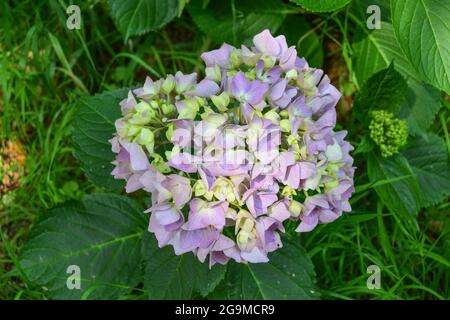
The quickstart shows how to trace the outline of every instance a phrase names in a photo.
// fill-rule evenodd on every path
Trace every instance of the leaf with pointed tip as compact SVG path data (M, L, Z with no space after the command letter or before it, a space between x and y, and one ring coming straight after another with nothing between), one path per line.
M110 163L115 159L115 155L111 150L111 146L108 140L112 138L115 131L115 120L122 116L119 103L122 99L126 98L128 89L124 88L119 90L104 93L89 97L83 97L78 105L78 111L73 128L74 155L80 162L81 168L91 182L100 187L106 188L107 190L116 191L122 190L124 186L123 180L115 180L111 174L114 166Z
M150 299L190 299L195 291L205 296L212 291L224 277L225 267L216 265L210 270L207 263L200 263L196 257L195 258L191 252L180 255L175 255L173 247L169 246L159 248L153 234L145 233L143 239L143 244L142 251L145 263L144 286L148 293Z
M420 76L424 80L447 93L450 93L450 40L450 26L448 22L450 21L450 3L447 1L433 0L397 0L391 2L391 13L393 25L396 37L407 58Z
M326 12L335 11L342 8L348 4L352 0L290 0L293 2L307 10L315 12Z
M361 119L367 119L368 112L375 110L387 110L395 115L399 112L401 105L405 98L405 94L407 87L406 82L399 72L397 72L394 68L393 62L389 66L389 67L378 72L368 79L357 95L354 104L354 110Z
M408 130L411 135L424 135L426 131L432 123L441 106L440 99L441 94L440 91L430 85L420 83L412 78L407 81L408 85L408 88L406 92L406 99L399 114L399 118L407 120L408 126Z
M381 200L393 214L397 214L403 218L409 219L409 221L415 221L418 212L420 207L420 189L414 173L403 155L399 154L386 158L370 154L367 160L369 180L373 183L378 183L379 185L374 187L376 192ZM379 184L382 181L387 183Z
M407 80L408 88L406 94L406 100L403 104L399 117L407 120L410 133L414 135L421 134L428 128L437 112L440 108L440 92L433 87L419 82L420 77L411 65L403 53L397 41L391 24L383 21L381 24L381 29L370 31L364 26L358 29L366 34L361 40L357 40L353 45L353 49L355 53L353 60L356 80L361 86L370 77L375 73L385 68L394 61L396 70Z
M418 180L421 191L422 206L427 207L440 203L450 195L450 165L447 147L444 140L432 133L429 133L424 136L417 138L415 144L403 152L404 156L408 159L410 165Z
M265 299L295 299L302 300L317 299L319 296L315 283L315 274L313 265L303 248L293 240L283 238L283 248L269 254L269 262L265 263L259 263L239 264L232 262L229 263L225 283L226 288L225 292L228 299L242 299L246 300Z
M141 207L131 199L113 194L92 194L84 197L80 202L67 203L60 207L52 209L34 226L30 238L24 246L20 259L20 264L26 275L34 284L47 288L51 297L55 299L113 299L129 292L141 281L141 237L146 225L146 218ZM69 265L79 267L82 288L70 290L67 285L68 278L72 275L67 273Z
M256 6L254 0L242 0L234 2L234 8L230 1L211 1L204 6L204 0L192 0L189 4L187 8L195 24L205 33L218 43L226 42L234 45L249 44L253 36L265 29L269 29L272 33L276 32L282 23L286 15L283 10L286 6L283 2L276 0L266 0L258 2Z
M119 29L124 36L126 41L130 36L141 35L150 31L157 30L165 25L178 15L178 0L166 0L162 1L158 0L109 0L112 15L116 22Z

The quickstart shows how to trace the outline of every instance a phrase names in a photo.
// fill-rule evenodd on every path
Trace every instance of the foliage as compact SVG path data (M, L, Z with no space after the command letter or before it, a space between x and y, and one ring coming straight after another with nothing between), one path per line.
M446 2L435 0L390 1L324 0L262 1L255 6L253 1L155 1L86 1L81 4L82 23L80 31L66 28L68 2L63 0L37 1L28 0L12 5L7 1L0 2L0 141L20 141L26 150L25 170L17 184L8 193L7 207L0 205L0 298L35 299L59 298L76 299L166 299L170 298L193 299L314 299L319 297L337 299L449 299L449 251L450 139L449 135L450 113L449 8ZM351 200L353 210L331 225L324 225L300 237L284 239L285 247L272 254L268 264L215 266L212 270L189 255L174 256L172 248L157 248L154 237L146 231L148 216L142 213L150 200L138 193L133 198L117 195L122 184L109 176L114 156L109 147L114 121L120 114L118 102L126 97L126 90L145 80L146 75L159 77L177 71L204 72L198 55L224 41L234 44L249 43L253 35L267 28L276 34L285 34L288 41L316 67L323 67L343 96L338 106L338 123L354 146L356 191ZM408 124L408 142L394 155L383 158L370 136L370 112L384 109ZM66 289L68 265L80 265L83 279L81 291ZM366 287L367 265L379 265L382 271L382 289L370 290ZM381 29L368 30L366 7L373 2L381 7Z

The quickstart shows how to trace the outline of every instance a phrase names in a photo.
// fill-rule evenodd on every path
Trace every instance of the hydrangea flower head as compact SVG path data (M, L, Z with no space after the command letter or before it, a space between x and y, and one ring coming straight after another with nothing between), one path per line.
M116 121L116 134L111 140L112 150L117 154L113 174L117 179L125 179L127 193L142 189L151 193L152 205L147 211L150 215L149 231L154 233L160 246L172 245L176 254L191 252L202 262L208 259L210 265L227 263L231 259L239 263L253 263L268 262L269 253L282 247L282 234L288 221L297 223L296 232L309 232L319 224L332 222L350 209L349 199L353 191L353 160L350 154L352 147L345 139L346 131L335 132L336 116L335 106L341 95L322 71L310 67L305 59L298 57L295 47L288 47L284 36L274 37L266 30L254 37L253 46L236 48L227 44L201 55L206 66L204 79L198 82L195 74L185 75L180 72L154 82L148 78L143 87L131 92L121 103L123 117Z

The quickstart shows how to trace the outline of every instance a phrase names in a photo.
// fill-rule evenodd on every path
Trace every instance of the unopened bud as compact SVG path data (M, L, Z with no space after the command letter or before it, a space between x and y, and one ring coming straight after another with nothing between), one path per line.
M211 96L211 99L215 106L222 112L226 112L230 101L230 98L227 92L224 91L219 95L218 96L214 95Z

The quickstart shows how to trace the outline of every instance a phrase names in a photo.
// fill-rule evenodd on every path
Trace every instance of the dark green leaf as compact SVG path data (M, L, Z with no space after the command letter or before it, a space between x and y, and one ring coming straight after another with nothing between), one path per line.
M317 12L325 12L334 11L343 7L348 4L352 0L290 0L293 2L310 11Z
M362 41L357 41L354 47L355 55L354 64L356 80L360 85L374 73L386 67L393 61L395 61L395 69L401 73L407 80L408 88L406 94L406 100L404 103L399 117L407 120L410 133L414 135L423 133L428 127L440 107L440 103L439 98L440 94L438 90L432 87L419 82L420 77L403 54L402 50L398 44L391 24L386 22L381 22L381 29L370 32L365 27L361 28L366 34Z
M213 292L219 283L224 279L226 271L226 266L221 265L216 263L210 270L207 262L201 264L197 260L195 264L198 264L197 270L196 289L203 297L206 297L209 293Z
M159 248L153 234L145 233L143 240L143 252L145 264L144 286L148 292L149 299L190 299L194 291L198 291L203 297L211 292L224 277L225 267L221 266L214 266L210 271L207 262L202 264L198 260L192 253L187 253L179 256L175 255L173 247L169 246Z
M416 176L420 186L421 192L422 206L426 207L440 203L450 195L450 165L447 147L444 140L434 134L430 133L422 137L417 138L415 144L410 148L403 152Z
M253 36L265 29L269 29L274 34L282 23L285 17L285 11L286 5L278 0L268 0L257 2L257 6L253 0L228 1L212 1L208 3L206 7L203 7L204 0L192 0L189 4L187 8L195 23L202 31L210 36L218 43L226 42L234 45L249 44Z
M130 199L115 194L93 194L85 197L82 201L68 204L50 210L46 216L34 226L30 239L24 247L20 260L21 266L29 279L34 283L48 289L51 297L57 299L78 299L82 298L97 299L103 299L116 298L132 290L141 281L141 238L146 225L146 220L141 207ZM69 276L67 269L72 265L80 267L81 289L69 290L66 284Z
M162 1L158 0L109 0L112 15L119 29L124 36L125 40L134 35L141 35L150 31L159 29L176 17L178 13L178 0L166 0Z
M270 261L267 263L251 264L238 264L233 262L229 262L227 274L225 281L226 289L226 294L228 299L242 299L246 300L265 299L315 299L319 297L315 284L315 274L313 265L303 248L294 240L283 239L283 248L271 253L269 256Z
M423 135L430 125L441 106L440 99L441 94L437 89L429 85L420 83L413 79L408 79L408 88L406 94L406 100L398 117L407 120L409 133L413 135Z
M108 140L112 138L115 131L114 121L122 116L119 103L122 99L126 98L128 89L121 89L116 91L104 93L90 97L82 98L78 106L78 111L73 130L73 139L75 148L74 155L80 162L81 168L92 183L98 186L103 187L109 190L121 190L125 183L121 180L115 180L111 174L113 167L111 163L115 157Z
M450 93L450 40L450 27L449 23L450 19L450 2L437 0L397 0L391 2L391 14L394 28L397 39L406 56L419 75L426 81L440 89Z
M407 87L407 83L400 74L394 68L393 62L389 67L378 72L369 78L356 97L354 104L354 110L360 117L366 119L369 112L375 110L387 110L395 115L399 112L401 105L405 98L405 92Z
M391 24L386 22L381 22L381 29L373 30L368 30L364 22L358 20L359 26L359 30L365 34L353 44L354 56L354 70L357 82L361 87L367 79L375 73L389 66L389 65L394 60L396 69L406 78L420 78L404 55L396 40Z
M370 154L368 158L368 172L369 178L372 183L377 183L375 190L381 200L393 214L397 214L402 218L415 220L420 206L420 191L418 183L412 170L404 156L401 153L391 157L385 158ZM379 182L385 182L382 184Z

